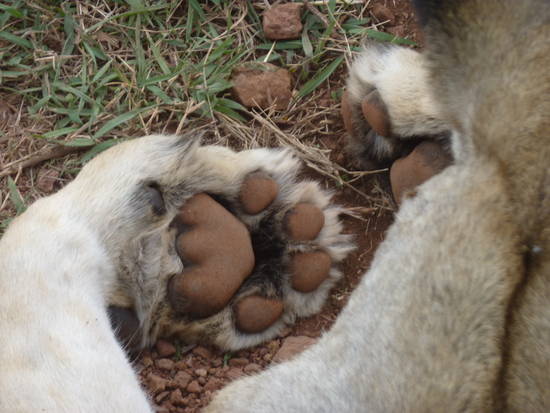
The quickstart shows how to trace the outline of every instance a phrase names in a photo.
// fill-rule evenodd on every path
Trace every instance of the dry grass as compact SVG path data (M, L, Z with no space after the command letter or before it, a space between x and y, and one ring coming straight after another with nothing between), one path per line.
M338 116L343 74L353 55L366 35L382 40L405 41L378 31L369 14L369 2L347 1L309 1L303 14L304 30L299 40L272 42L262 37L261 14L269 2L215 0L161 1L144 0L77 2L11 0L0 3L0 234L14 215L23 211L28 203L52 190L36 184L41 174L52 172L58 187L71 180L85 162L101 151L126 138L152 133L173 132L199 128L205 130L207 141L239 148L262 146L292 146L310 167L331 179L337 187L350 186L366 198L371 198L357 188L355 183L368 173L350 170L334 161L324 139L343 133ZM244 61L268 61L288 69L295 80L296 97L285 112L246 109L232 99L230 75L233 68Z

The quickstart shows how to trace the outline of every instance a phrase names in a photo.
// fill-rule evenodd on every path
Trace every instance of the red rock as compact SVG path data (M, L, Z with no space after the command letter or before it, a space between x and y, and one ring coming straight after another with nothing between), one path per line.
M155 365L159 368L165 370L170 370L175 367L174 366L175 362L173 360L165 358L160 358L162 359L158 359L155 361Z
M155 398L155 402L158 403L162 402L169 394L169 392L167 391L166 391L159 393Z
M200 393L201 391L201 387L197 381L195 380L194 380L190 382L186 389L188 392L193 393Z
M302 4L300 3L288 3L276 5L265 11L263 15L263 28L266 38L273 40L277 40L292 39L300 37L302 30L301 16Z
M185 370L188 366L187 367L187 362L184 360L180 360L175 363L174 368L177 370Z
M318 340L305 336L292 336L285 339L281 347L277 352L273 358L273 362L281 362L290 359L315 343Z
M178 371L174 377L173 382L176 386L185 389L191 381L192 377L190 374L184 371Z
M285 110L292 99L292 82L290 73L286 70L269 63L258 63L254 62L239 66L232 73L233 92L237 99L245 106L266 109L272 106L277 110Z
M167 380L153 373L151 373L146 377L147 382L147 386L153 394L156 394L160 392L165 390L167 384Z
M201 357L208 360L212 358L213 357L212 352L208 349L202 346L196 346L192 351L192 353Z
M249 363L251 364L246 365L243 370L246 373L256 373L262 370L262 367L259 365L255 363Z
M184 403L183 395L182 394L180 389L176 389L176 390L171 392L170 397L170 402L174 405L183 405Z
M233 380L243 376L243 372L242 369L235 367L231 367L225 374L225 375L228 379Z
M205 384L204 389L207 391L215 391L219 389L223 386L223 381L217 378L212 378L208 380L209 381Z
M243 358L231 358L228 362L229 366L236 367L242 367L248 364L249 362L247 359Z
M194 373L198 376L201 377L205 377L207 374L207 370L203 368L198 368L200 369L196 369Z
M159 339L155 345L157 352L160 357L169 357L173 356L176 352L176 347L171 343L165 340Z

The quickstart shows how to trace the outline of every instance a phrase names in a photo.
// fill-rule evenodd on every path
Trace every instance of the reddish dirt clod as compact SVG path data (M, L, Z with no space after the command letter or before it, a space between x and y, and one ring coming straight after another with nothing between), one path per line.
M250 334L262 332L278 320L282 314L284 307L282 301L277 299L273 299L257 296L249 296L242 299L236 304L234 309L237 327L241 332Z
M239 66L232 72L233 93L236 97L244 106L251 107L258 107L263 109L267 109L273 106L277 110L285 110L292 99L292 79L289 71L281 68L269 63L252 63Z
M243 182L239 195L239 200L245 212L252 215L257 214L268 207L275 199L278 193L279 189L278 183L267 175L261 172L257 172L249 175Z
M292 288L303 293L308 293L313 291L319 287L328 277L332 262L330 257L325 251L316 251L312 252L298 253L293 256L291 265L292 283Z
M307 203L300 203L288 212L285 218L285 226L288 234L291 239L299 241L304 241L313 240L317 237L324 225L325 219L323 211L314 205Z
M176 348L173 344L168 341L161 339L160 339L156 342L155 347L159 356L162 357L169 357L173 356L176 352Z
M301 34L302 30L301 16L301 12L303 5L300 3L287 3L274 6L263 13L263 28L266 38L273 40L281 40L298 38Z
M178 219L192 229L178 236L177 245L178 252L184 259L195 264L181 275L173 277L168 288L171 303L178 311L188 313L196 317L207 317L219 311L226 306L244 280L251 273L255 261L249 233L244 224L212 198L204 193L193 196L182 208Z

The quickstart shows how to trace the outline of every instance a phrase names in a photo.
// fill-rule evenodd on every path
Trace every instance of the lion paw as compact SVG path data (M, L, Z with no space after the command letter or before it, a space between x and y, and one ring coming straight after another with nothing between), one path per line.
M428 75L423 56L414 50L394 45L370 42L352 65L347 84L347 89L342 97L341 110L344 123L349 136L350 149L365 168L387 167L396 159L410 153L419 140L427 138L432 139L446 134L449 129L431 95L428 85Z
M190 197L183 205L171 225L177 257L181 262L182 271L168 278L165 303L159 313L160 335L175 335L187 342L212 343L224 349L234 350L256 344L273 337L287 324L293 323L296 317L310 315L320 310L331 288L340 277L337 265L352 248L349 236L342 234L342 227L338 219L341 208L330 203L330 195L315 182L296 180L300 163L287 151L257 149L234 154L234 166L225 169L218 184L206 184L205 190Z

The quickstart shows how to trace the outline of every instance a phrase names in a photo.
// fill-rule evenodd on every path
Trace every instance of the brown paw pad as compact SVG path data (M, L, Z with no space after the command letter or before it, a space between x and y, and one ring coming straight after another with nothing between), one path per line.
M291 285L294 290L304 293L308 293L315 290L328 278L332 262L330 257L325 251L316 251L312 252L298 253L292 257L290 268L291 270Z
M391 125L387 108L380 96L378 91L374 90L363 99L362 108L363 116L374 131L379 135L386 137L391 137Z
M444 169L452 162L451 156L446 152L441 144L433 141L423 141L407 156L399 159L394 162L390 171L390 181L395 201L400 204L404 197L404 195Z
M286 214L284 221L286 231L290 238L297 241L310 241L315 239L319 234L325 223L325 219L323 211L314 205L309 203L299 203Z
M283 312L284 306L282 301L277 299L271 299L254 295L242 299L234 306L234 311L236 322L236 326L241 332L250 334L259 333L265 330L272 325L279 319Z
M260 172L255 172L246 177L242 185L239 195L239 200L244 211L249 215L257 214L267 208L274 201L277 196L279 189L277 182L264 173Z
M255 262L250 235L244 224L211 197L205 194L196 194L182 207L178 218L180 222L189 227L187 231L179 235L176 242L177 251L184 260L193 264L171 279L168 286L168 295L171 303L177 312L183 312L199 318L211 316L225 307L243 282L251 273Z

